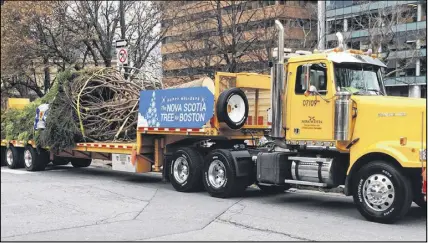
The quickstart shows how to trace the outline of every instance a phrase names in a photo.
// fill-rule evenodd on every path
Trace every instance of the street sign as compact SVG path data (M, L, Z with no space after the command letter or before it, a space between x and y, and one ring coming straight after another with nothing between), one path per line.
M127 45L127 41L122 39L118 40L116 40L116 48L126 47Z
M128 64L128 49L124 47L118 49L117 54L118 63L122 65L124 64Z

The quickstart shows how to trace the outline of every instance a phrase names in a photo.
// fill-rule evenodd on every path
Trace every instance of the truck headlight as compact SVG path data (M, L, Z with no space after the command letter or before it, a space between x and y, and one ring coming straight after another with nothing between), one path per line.
M422 161L426 161L427 159L427 150L425 149L421 150L420 151L420 160Z

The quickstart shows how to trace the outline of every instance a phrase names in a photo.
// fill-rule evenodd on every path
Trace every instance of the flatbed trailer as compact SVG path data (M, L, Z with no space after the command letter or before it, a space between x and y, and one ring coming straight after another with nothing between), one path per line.
M151 172L163 172L164 179L168 180L168 169L164 169L165 160L170 159L177 146L186 146L200 142L209 141L220 143L241 142L247 140L250 145L258 142L259 139L265 135L270 126L267 109L270 101L270 76L252 73L232 73L218 72L215 77L214 94L216 101L220 93L229 87L231 82L237 88L246 89L247 96L254 98L253 102L250 101L248 118L239 130L232 130L220 122L215 114L202 128L171 128L149 127L138 127L136 140L132 142L87 142L77 143L74 148L60 151L53 151L46 147L41 149L34 141L9 140L1 139L2 157L2 164L6 165L13 157L12 152L7 153L8 147L14 147L19 155L15 166L9 166L13 168L24 167L30 170L44 170L43 164L53 163L59 165L71 163L77 167L84 167L89 166L92 159L108 160L112 161L112 169L116 170L140 173ZM34 167L29 166L31 162L25 152L29 147L36 151L34 161L43 160L42 165ZM22 102L15 100L13 101L19 103L19 108L23 107ZM167 150L167 146L172 148Z

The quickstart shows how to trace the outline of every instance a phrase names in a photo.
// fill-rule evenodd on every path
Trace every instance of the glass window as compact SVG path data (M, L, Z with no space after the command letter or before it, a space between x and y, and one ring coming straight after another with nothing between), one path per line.
M326 94L327 92L327 72L326 65L322 63L315 63L317 64L312 64L310 68L310 85L314 85L318 92L322 94ZM296 77L295 94L304 94L307 89L305 81L305 77L303 65L301 65L297 67Z
M327 28L328 34L334 34L335 32L335 20L330 20L332 21L328 21L327 24Z
M358 65L355 63L350 64L334 64L334 71L336 86L343 90L359 95L382 95L384 91L383 85L382 85L379 73L379 67L371 65Z
M426 21L427 11L427 3L423 3L421 6L422 10L421 8L422 14L422 19L420 20L425 21Z
M416 76L416 69L414 68L407 68L409 69L405 69L406 75L407 76L411 77Z
M337 19L335 22L335 32L343 32L344 30L344 20L342 19Z
M426 76L427 72L427 61L426 57L424 57L420 59L420 63L421 67L420 68L420 76Z

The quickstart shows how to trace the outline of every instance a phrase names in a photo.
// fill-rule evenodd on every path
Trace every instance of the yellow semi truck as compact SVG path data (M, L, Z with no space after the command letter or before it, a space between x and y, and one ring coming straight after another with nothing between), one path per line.
M276 20L275 25L279 32L278 49L270 76L250 73L216 73L213 88L199 87L141 92L137 139L132 143L78 143L75 148L63 151L51 151L47 148L41 148L31 141L2 140L2 159L13 169L23 164L27 170L43 170L49 161L55 164L66 164L70 162L76 167L85 167L90 165L92 159L112 160L112 170L135 172L162 172L164 179L169 181L177 191L188 192L204 188L211 196L223 198L237 196L249 186L255 184L263 191L269 193L280 193L296 185L324 188L344 187L344 194L353 197L356 207L367 220L384 223L393 222L405 216L413 202L426 209L426 164L426 99L387 97L380 70L386 66L370 53L345 49L339 35L339 47L330 50L292 53L284 52L284 31L280 22Z

